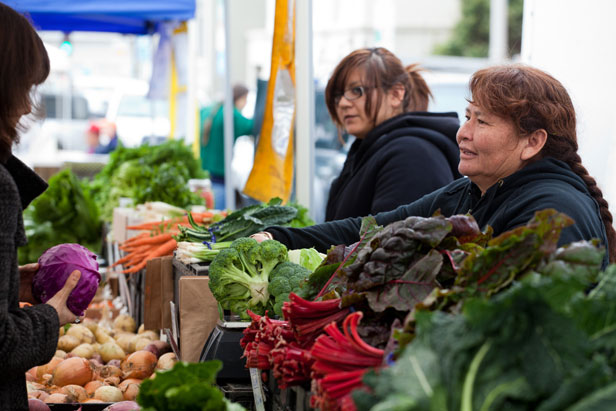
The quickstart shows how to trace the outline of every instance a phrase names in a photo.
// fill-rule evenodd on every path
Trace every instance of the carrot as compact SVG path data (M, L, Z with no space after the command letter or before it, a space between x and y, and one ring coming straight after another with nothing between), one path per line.
M154 236L146 237L140 239L136 241L131 243L132 246L139 246L149 244L153 244L160 243L168 241L173 238L172 237L173 233L162 233L164 234L159 234Z
M170 240L157 247L144 257L142 262L130 268L123 271L123 273L133 273L138 271L142 269L146 266L147 261L154 258L169 255L171 255L177 246L177 243L175 239L171 238Z

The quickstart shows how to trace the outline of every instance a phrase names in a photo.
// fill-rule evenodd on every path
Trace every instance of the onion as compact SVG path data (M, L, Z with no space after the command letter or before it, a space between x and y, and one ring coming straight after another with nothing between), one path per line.
M125 357L125 353L121 347L115 343L111 342L108 342L101 345L99 352L104 362L106 363L114 359L118 359L121 360Z
M50 361L50 362L44 365L40 366L37 367L37 378L40 380L44 374L52 374L55 369L63 360L62 358L58 357L53 357Z
M29 381L34 382L38 380L37 371L38 367L36 366L27 371L26 374L26 380Z
M39 399L33 398L29 398L28 403L29 411L51 411L49 407L47 404Z
M119 367L121 367L121 360L119 359L115 359L108 362L107 361L107 365Z
M121 391L117 387L107 386L101 386L95 391L94 398L100 400L104 402L116 402L123 401L123 396Z
M73 349L70 353L74 355L82 358L89 359L93 356L95 352L93 347L91 344L87 343L83 343Z
M84 387L77 385L72 384L62 387L60 392L68 396L68 402L72 403L85 401L88 397L86 391Z
M29 393L35 391L41 391L46 389L45 385L35 382L26 382L27 392Z
M86 403L102 403L104 402L98 399L91 398L83 402Z
M140 386L139 384L131 383L133 384L128 384L122 391L121 389L124 399L125 400L131 400L131 401L136 399L139 393Z
M134 333L137 328L135 321L130 315L125 314L121 314L114 320L113 325L113 329L119 331L124 331Z
M122 364L122 370L125 378L133 378L144 379L151 375L155 368L157 363L157 358L152 352L141 350L143 351L137 351L127 357L127 358Z
M43 384L47 386L50 385L52 385L51 381L52 379L52 374L43 374L43 375L39 381Z
M69 352L80 344L80 340L74 336L70 335L64 335L59 338L57 346L58 349L67 352Z
M95 342L95 337L91 330L83 325L79 324L72 324L66 333L66 335L73 336L77 338L81 343L88 343L90 344Z
M56 393L52 394L43 401L47 404L52 403L52 404L59 403L67 403L68 401L68 397L64 394L59 393Z
M137 334L140 334L144 332L145 330L144 323L143 323L138 327Z
M120 384L121 378L118 376L110 376L112 377L108 377L103 380L104 385L112 386L116 387Z
M57 350L54 355L54 357L58 357L64 359L66 357L67 353L65 351L61 350Z
M48 393L42 390L37 390L29 392L28 393L28 398L34 398L44 401L49 395Z
M76 357L63 360L60 364L58 364L53 374L53 383L58 386L63 386L71 384L74 384L82 386L92 379L93 372L88 361L82 358Z
M91 398L94 394L96 390L102 386L103 386L103 382L96 380L94 380L87 383L84 388L85 388L87 396Z
M172 369L176 362L177 362L177 358L175 354L172 352L170 352L165 354L161 355L156 366L156 370L167 370Z
M153 341L147 346L144 349L153 353L159 358L162 355L171 351L171 349L170 345L166 342L158 340L154 340L156 341Z
M130 378L121 382L118 387L122 392L125 400L135 400L139 392L139 388L142 380Z
M135 411L135 410L139 411L140 407L136 402L132 401L122 401L117 403L116 403L109 406L104 409L103 411Z
M119 367L111 365L104 365L99 371L99 375L103 378L114 377L121 377L122 375L122 371Z
M127 385L132 384L141 384L142 380L140 379L130 378L126 378L128 379L123 380L118 386L121 390L125 388Z
M89 362L94 370L95 370L102 367L103 366L102 359L100 359L100 355L97 355L98 359L93 356L93 358L89 359Z

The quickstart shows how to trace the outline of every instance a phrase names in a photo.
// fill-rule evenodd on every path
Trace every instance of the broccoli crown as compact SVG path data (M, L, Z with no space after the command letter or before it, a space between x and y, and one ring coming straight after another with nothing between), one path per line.
M282 306L283 302L288 301L290 292L299 290L301 284L311 273L311 271L300 265L287 261L276 266L270 275L270 281L268 289L270 295L275 298L274 309L275 313L282 317Z
M287 250L284 245L274 240L270 240L259 243L250 238L240 238L232 242L229 248L221 250L211 263L209 269L210 280L209 285L214 296L224 309L228 309L238 314L244 314L245 309L250 309L259 314L263 314L270 297L268 289L270 276L270 272L279 264L287 260Z
M240 260L242 263L245 271L249 273L253 277L259 275L255 266L255 262L252 257L255 253L251 251L254 248L260 248L259 243L255 239L248 237L242 237L235 240L230 244L230 248L237 250Z
M288 260L287 253L287 249L285 245L275 240L267 240L260 243L258 247L254 247L249 250L249 261L254 262L257 268L259 275L263 281L269 281L269 276L272 270L279 264Z

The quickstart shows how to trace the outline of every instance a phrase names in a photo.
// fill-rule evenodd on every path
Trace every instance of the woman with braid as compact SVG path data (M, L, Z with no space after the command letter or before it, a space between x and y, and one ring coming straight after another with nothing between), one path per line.
M607 250L603 265L616 261L616 237L607 203L596 183L582 164L578 152L575 109L567 92L560 82L545 72L532 67L517 64L491 67L477 71L470 80L471 97L466 112L466 121L459 129L457 137L460 153L459 172L469 179L460 179L413 202L389 212L375 214L378 224L383 225L412 216L430 216L439 209L444 216L469 213L476 219L480 227L492 226L496 235L527 223L538 210L553 208L571 217L575 223L561 231L560 244L597 238ZM358 235L362 218L348 218L301 229L271 227L254 236L258 240L273 238L292 248L316 247L320 251L326 251L332 244L351 244L359 240Z

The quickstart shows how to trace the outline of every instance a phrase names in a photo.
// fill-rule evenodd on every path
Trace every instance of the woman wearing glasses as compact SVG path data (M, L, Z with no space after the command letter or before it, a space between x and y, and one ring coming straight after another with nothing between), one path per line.
M400 205L409 203L449 183L460 176L457 169L459 154L455 137L460 124L456 113L426 113L431 92L415 64L405 68L397 57L384 48L367 48L353 51L338 64L326 87L325 98L330 115L340 131L345 131L356 138L352 145L340 175L331 185L326 212L326 221L367 215L394 209Z

